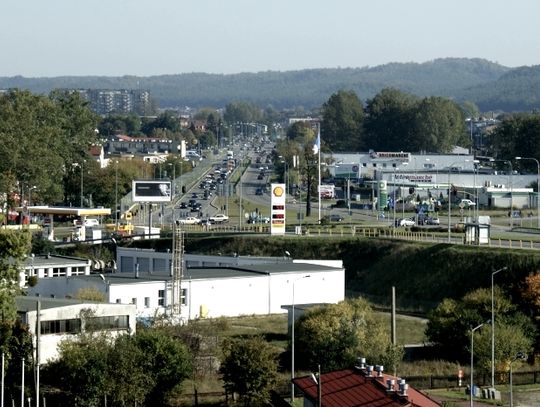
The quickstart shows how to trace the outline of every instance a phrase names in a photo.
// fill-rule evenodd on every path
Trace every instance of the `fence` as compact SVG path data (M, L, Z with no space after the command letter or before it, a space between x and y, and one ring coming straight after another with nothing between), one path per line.
M413 387L420 389L429 389L450 388L459 387L458 376L438 376L430 375L428 376L405 376L404 379ZM513 372L512 377L513 385L521 385L538 384L540 380L540 371L528 371L524 372ZM483 387L487 387L491 385L491 374L482 374L474 373L475 385ZM508 385L510 377L508 372L496 372L495 377L495 385ZM464 387L470 383L470 377L464 376L462 380L462 387Z

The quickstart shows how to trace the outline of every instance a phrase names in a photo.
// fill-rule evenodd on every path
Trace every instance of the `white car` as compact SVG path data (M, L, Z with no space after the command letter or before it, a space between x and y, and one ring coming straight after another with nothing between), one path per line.
M223 214L217 214L213 216L208 219L213 223L221 223L226 222L230 219L229 218L227 215Z
M200 223L200 219L196 217L188 217L184 218L178 219L178 223L180 224L191 225L195 225Z
M407 218L405 219L399 219L398 222L398 226L403 227L408 227L415 226L416 224L415 220Z
M477 205L476 204L475 202L469 199L462 199L459 204L460 207L465 208L473 206Z
M97 219L91 218L86 218L84 221L84 226L87 227L97 227L99 226L99 222Z

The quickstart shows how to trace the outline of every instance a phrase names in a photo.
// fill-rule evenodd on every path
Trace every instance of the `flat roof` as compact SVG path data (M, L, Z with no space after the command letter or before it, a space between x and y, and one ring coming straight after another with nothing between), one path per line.
M193 280L216 279L256 277L280 274L296 273L300 272L309 273L343 270L342 268L338 268L314 264L302 263L293 263L281 264L277 263L275 264L269 264L253 265L242 267L191 267L184 270L183 280ZM155 272L150 273L145 271L139 271L138 275L134 272L102 273L103 277L109 284L129 284L145 282L165 281L169 281L171 278L169 271ZM94 281L101 278L100 274L71 276L71 278L85 279L89 281Z
M36 306L38 301L40 301L42 309L49 309L67 306L77 305L84 304L104 304L109 305L109 303L94 302L92 301L73 299L58 298L54 298L35 296L16 296L15 300L17 308L17 311L22 312L36 311Z
M65 207L36 206L29 206L24 209L31 213L48 214L66 215L83 216L103 216L111 214L111 208L87 208ZM22 211L23 208L17 208L17 211Z
M46 266L53 266L80 265L88 265L89 260L82 258L66 256L54 255L36 255L35 257L28 256L24 261L25 268L32 267L38 268Z

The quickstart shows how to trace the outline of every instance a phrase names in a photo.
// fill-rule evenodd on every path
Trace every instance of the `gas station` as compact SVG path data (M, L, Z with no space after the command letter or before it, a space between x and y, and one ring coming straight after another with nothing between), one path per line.
M54 239L54 217L55 215L79 217L82 223L76 227L80 230L78 230L77 236L77 240L82 241L86 241L86 227L84 226L86 218L90 217L105 216L111 216L111 208L87 208L65 207L35 206L30 206L23 208L16 208L20 212L24 211L30 214L37 214L45 216L48 216L48 221L43 229L47 229L47 239L53 241Z

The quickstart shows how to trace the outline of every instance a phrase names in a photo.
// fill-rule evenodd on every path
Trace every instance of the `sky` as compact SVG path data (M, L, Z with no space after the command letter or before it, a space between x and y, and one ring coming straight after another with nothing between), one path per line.
M73 0L2 0L0 11L0 76L49 77L72 75L122 76L127 75L145 76L199 72L228 74L241 72L284 71L317 68L371 67L393 62L424 62L446 57L481 58L510 67L540 64L540 1L536 0L387 0Z

